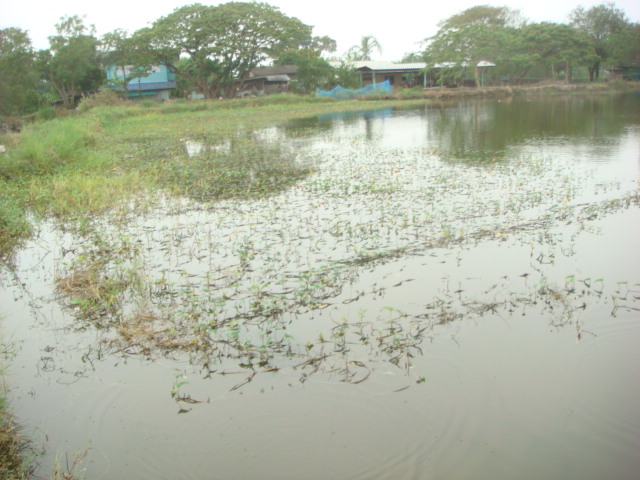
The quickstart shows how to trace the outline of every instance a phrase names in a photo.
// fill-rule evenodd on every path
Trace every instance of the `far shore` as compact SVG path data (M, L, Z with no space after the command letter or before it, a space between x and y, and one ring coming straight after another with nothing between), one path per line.
M640 82L634 81L615 81L614 82L576 83L542 82L538 84L515 86L459 87L444 87L416 88L399 90L391 94L382 96L360 97L360 99L384 99L393 100L426 98L424 99L432 99L481 98L502 98L514 96L546 94L544 95L578 94L598 94L617 93L625 91L640 90Z

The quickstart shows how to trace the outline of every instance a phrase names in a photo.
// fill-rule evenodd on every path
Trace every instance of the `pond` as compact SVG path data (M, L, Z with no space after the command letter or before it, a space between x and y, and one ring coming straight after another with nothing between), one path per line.
M427 104L419 109L386 109L310 118L253 133L257 140L286 149L304 172L290 187L254 198L232 198L210 203L163 198L158 208L116 226L106 217L79 231L65 231L51 221L39 225L38 232L0 276L0 335L13 348L6 380L16 417L43 451L38 472L46 477L55 463L73 462L73 452L87 452L81 466L90 479L298 479L637 478L640 447L640 248L640 95L538 98ZM229 149L227 144L183 138L185 161Z

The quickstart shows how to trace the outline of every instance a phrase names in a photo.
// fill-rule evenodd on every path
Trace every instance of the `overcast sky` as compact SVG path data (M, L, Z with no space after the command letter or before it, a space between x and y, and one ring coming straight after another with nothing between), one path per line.
M510 7L519 10L523 16L531 22L547 21L560 23L567 22L568 14L580 4L586 8L604 3L604 0L523 0L497 1L492 0L404 1L384 1L326 0L319 2L304 0L274 0L265 2L277 7L288 16L296 17L306 24L314 26L313 35L323 36L327 35L336 40L338 48L337 54L341 55L358 42L363 35L374 35L382 46L382 53L377 59L397 61L406 53L420 50L419 42L435 33L439 22L470 7L485 4ZM85 23L95 25L98 36L118 28L123 28L131 33L172 12L175 8L197 2L193 0L155 0L151 2L116 0L106 1L74 0L0 0L0 28L17 27L28 31L35 49L49 48L48 37L55 34L55 25L61 17L75 15L86 16ZM618 0L615 5L625 11L631 22L640 22L640 0ZM202 4L217 4L226 2L215 2L201 1Z

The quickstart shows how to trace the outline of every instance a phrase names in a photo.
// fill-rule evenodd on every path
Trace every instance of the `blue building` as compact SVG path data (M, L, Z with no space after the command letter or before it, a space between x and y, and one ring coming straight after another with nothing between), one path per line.
M175 74L168 68L164 65L157 65L152 67L148 74L143 77L137 77L130 80L127 85L128 97L134 99L151 99L161 101L170 99L170 92L176 88L176 81ZM131 67L112 67L107 67L107 82L118 90L122 90L122 85L125 75L130 77Z

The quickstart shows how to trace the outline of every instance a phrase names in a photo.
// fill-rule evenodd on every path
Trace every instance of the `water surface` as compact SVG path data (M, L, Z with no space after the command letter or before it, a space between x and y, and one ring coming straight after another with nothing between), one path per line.
M640 154L640 99L636 96L540 99L430 104L417 110L385 110L307 119L255 133L263 141L288 145L312 173L284 192L252 200L227 200L205 205L191 201L168 201L157 211L135 217L126 227L111 228L108 218L87 236L62 231L52 223L41 224L39 235L17 255L14 269L2 272L2 335L18 347L7 380L17 417L45 450L40 466L44 476L59 455L89 448L86 478L400 479L421 478L635 478L640 468L640 381L635 370L640 360L640 272L638 189ZM99 258L101 279L116 279L122 291L110 304L89 309L75 291L59 287L90 264ZM188 155L206 155L220 147L201 139L184 141Z

